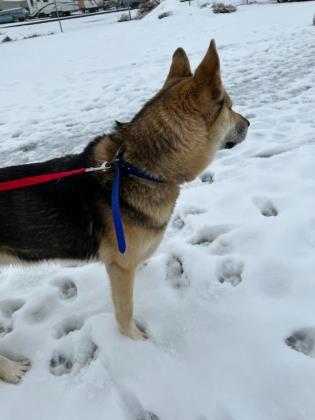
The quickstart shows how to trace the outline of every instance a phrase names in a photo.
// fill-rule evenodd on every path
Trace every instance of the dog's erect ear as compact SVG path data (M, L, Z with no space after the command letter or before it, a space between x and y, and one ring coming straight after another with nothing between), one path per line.
M216 48L216 44L214 39L212 39L208 50L205 56L200 64L197 68L194 75L192 84L195 95L201 99L201 105L207 106L207 104L202 102L208 101L208 106L211 105L209 101L218 101L223 98L224 93L224 89L222 83L220 73L220 62L218 53Z
M180 78L191 77L192 75L189 60L185 52L182 48L178 48L174 53L173 55L172 62L168 75L162 88L166 88L170 86L176 79Z

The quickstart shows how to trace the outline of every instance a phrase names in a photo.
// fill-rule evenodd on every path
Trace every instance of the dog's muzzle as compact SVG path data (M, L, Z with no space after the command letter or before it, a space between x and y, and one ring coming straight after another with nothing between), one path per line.
M222 148L226 149L230 149L237 145L245 140L250 123L247 119L243 117L242 122L237 124L234 129L231 130L227 135L224 141L224 145Z

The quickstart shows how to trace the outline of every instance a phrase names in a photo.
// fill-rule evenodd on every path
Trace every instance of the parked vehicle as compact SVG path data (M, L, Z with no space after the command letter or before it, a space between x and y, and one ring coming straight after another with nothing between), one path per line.
M1 11L0 12L0 23L9 23L23 21L27 18L29 14L28 10L22 7L18 7L20 8L14 8Z
M56 3L52 0L27 0L29 9L32 17L56 17L57 15L56 6L57 3L57 7L59 16L69 16L71 13L80 11L84 13L87 12L93 12L98 11L99 6L96 0L80 0L64 1L56 0Z
M308 1L306 0L277 0L278 3L289 2L294 1L298 2L299 1Z

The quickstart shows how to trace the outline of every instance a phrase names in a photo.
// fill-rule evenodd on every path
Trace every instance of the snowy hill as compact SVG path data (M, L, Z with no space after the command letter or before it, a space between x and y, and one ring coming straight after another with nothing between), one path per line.
M236 148L219 152L214 162L202 176L184 187L163 243L152 259L138 272L135 294L136 318L146 324L151 338L145 342L134 342L120 335L115 325L107 275L101 265L93 264L80 267L64 267L54 264L26 268L2 267L0 273L0 353L16 358L31 358L33 366L19 385L0 384L0 420L235 420L313 420L315 416L314 390L315 386L315 83L315 28L311 25L315 1L284 4L258 4L239 6L237 12L229 15L214 15L209 9L168 0L143 20L117 23L117 15L99 16L63 22L65 34L58 33L57 23L7 29L0 27L0 40L7 34L16 41L0 44L0 166L36 161L80 151L94 136L110 129L115 119L126 121L160 88L167 73L173 51L180 46L186 49L193 67L200 62L212 37L216 39L221 59L223 81L234 102L234 107L251 121L247 140ZM160 20L158 14L173 10L173 16ZM35 33L46 36L22 39Z

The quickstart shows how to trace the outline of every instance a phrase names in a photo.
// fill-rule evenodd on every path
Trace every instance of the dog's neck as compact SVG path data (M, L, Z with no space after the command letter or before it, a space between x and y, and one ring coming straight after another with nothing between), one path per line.
M127 146L132 139L125 136L123 138L120 133L115 133L108 136L105 135L96 139L89 145L87 150L91 160L92 165L98 166L105 161L110 161L114 159L118 151L122 151L124 159L150 175L166 182L156 183L148 180L130 176L125 177L120 188L121 201L134 209L136 214L137 210L142 212L144 216L148 221L148 225L157 228L165 228L170 218L179 193L179 184L165 180L163 171L159 172L154 165L154 154L152 160L152 149L143 147L140 153L132 152L132 148ZM113 180L113 175L109 175L95 174L102 184ZM138 141L134 143L135 149L140 147ZM139 193L143 198L143 202L139 203Z
M129 124L124 124L124 127L118 127L113 133L96 138L88 147L87 150L92 152L93 165L99 166L105 161L111 161L120 153L125 161L129 162L141 170L154 178L161 180L178 187L184 181L181 176L177 174L173 164L171 155L174 150L162 140L155 138L156 134L150 135L146 133L142 135L129 128Z
M177 138L176 141L163 137L163 134L159 132L152 127L149 130L147 126L143 127L140 123L129 123L117 127L116 131L110 135L111 142L115 144L114 149L119 150L122 154L124 159L136 166L152 177L165 181L166 183L178 186L187 180L185 178L184 170L179 163L178 158L179 154L174 145L179 143Z

